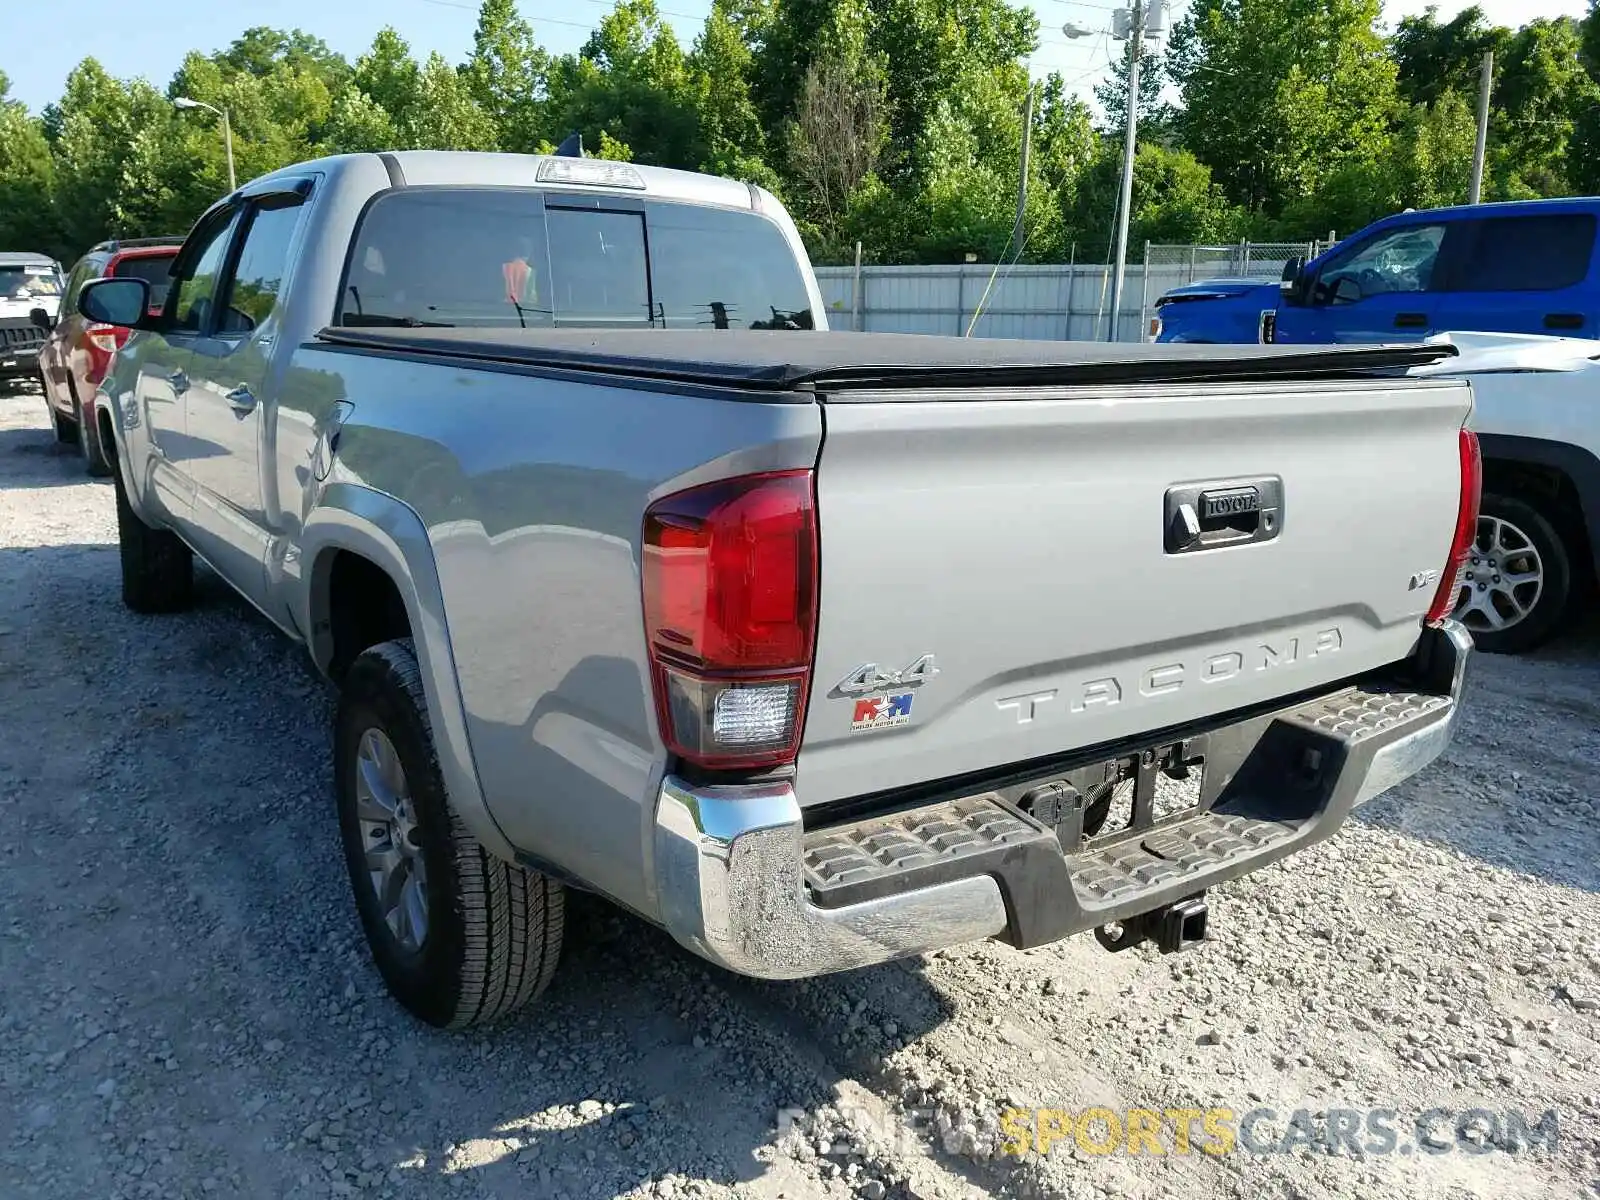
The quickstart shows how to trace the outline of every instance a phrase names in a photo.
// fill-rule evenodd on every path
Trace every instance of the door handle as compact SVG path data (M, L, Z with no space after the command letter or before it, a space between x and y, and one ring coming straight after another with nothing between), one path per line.
M1394 327L1399 328L1427 328L1428 320L1426 313L1398 313L1394 320Z
M181 395L187 391L190 385L188 377L181 368L170 373L167 377L168 381L176 395Z
M257 401L247 384L241 384L225 394L224 399L237 415L242 416L247 415L255 409Z
M1584 323L1584 318L1582 314L1576 313L1551 313L1544 316L1543 324L1546 329L1559 330L1582 330Z

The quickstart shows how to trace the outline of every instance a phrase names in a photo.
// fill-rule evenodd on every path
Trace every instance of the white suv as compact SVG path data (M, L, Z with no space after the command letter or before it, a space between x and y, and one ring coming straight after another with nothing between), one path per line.
M1476 397L1472 426L1479 436L1484 462L1483 497L1475 552L1462 573L1456 617L1472 631L1477 645L1486 651L1517 652L1532 649L1555 634L1578 607L1592 603L1600 553L1600 341L1516 334L1450 333L1427 340L1454 343L1460 355L1410 372L1414 374L1469 377Z

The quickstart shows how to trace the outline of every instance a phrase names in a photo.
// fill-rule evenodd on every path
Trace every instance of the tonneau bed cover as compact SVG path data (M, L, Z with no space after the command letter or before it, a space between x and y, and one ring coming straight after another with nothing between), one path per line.
M774 391L1046 385L1051 384L1121 384L1329 379L1398 374L1454 355L1455 348L1445 344L1287 346L1034 341L832 331L515 329L471 327L327 327L316 335L322 344L376 351L393 351L548 368L571 369L708 386Z

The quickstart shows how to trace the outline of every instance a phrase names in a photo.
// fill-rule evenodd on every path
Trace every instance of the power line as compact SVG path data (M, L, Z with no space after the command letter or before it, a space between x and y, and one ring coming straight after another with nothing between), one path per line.
M543 23L592 30L596 27L592 22L581 22L538 15L525 18L534 26ZM480 5L460 2L462 0L423 0L423 2L438 6L474 12L480 11ZM657 12L660 16L680 19L699 23L705 21L705 16L698 16L657 8ZM610 4L612 0L592 0L596 3Z

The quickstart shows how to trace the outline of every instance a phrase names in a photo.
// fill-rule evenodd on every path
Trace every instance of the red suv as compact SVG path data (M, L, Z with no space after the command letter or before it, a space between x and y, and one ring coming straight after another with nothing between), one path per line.
M50 333L39 355L40 376L56 438L59 442L79 444L90 476L108 476L111 467L101 446L95 408L96 392L115 354L129 338L129 329L90 322L76 313L76 295L84 283L97 278L137 276L150 282L152 312L163 308L169 284L169 267L181 244L181 237L107 241L96 246L76 264L67 279L58 318L45 320Z

